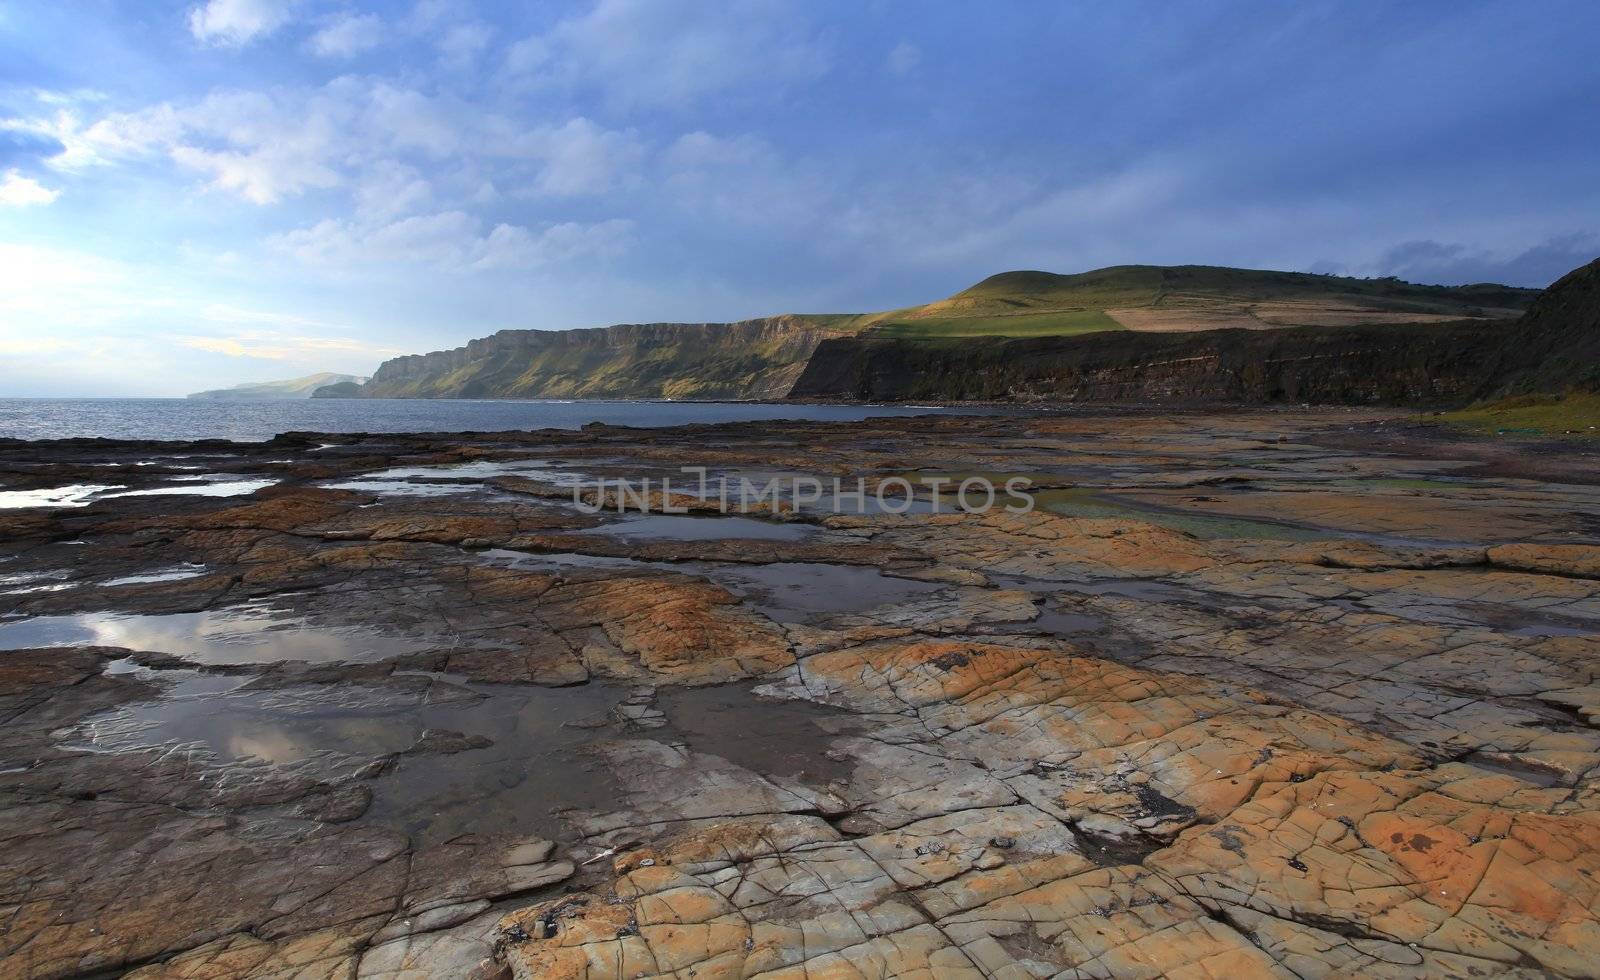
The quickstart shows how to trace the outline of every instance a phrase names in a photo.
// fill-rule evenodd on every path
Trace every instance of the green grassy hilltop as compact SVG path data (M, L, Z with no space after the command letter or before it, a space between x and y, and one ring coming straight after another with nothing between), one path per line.
M857 318L861 330L872 335L904 339L989 336L1008 337L1066 336L1126 328L1150 333L1229 328L1265 329L1299 326L1337 326L1365 323L1516 317L1538 291L1490 285L1455 287L1421 286L1394 279L1369 279L1205 266L1153 266L1129 265L1067 275L1037 271L1019 271L997 274L948 298L924 305Z

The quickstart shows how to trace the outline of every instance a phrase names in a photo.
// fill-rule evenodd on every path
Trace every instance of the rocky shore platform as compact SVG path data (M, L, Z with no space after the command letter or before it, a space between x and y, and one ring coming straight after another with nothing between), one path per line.
M0 977L285 978L1451 977L1600 975L1600 464L1595 445L1459 437L1375 410L1070 413L1066 414L407 436L286 434L266 443L0 442ZM700 496L673 497L682 514L585 513L572 498L598 476L674 476L687 464L735 478L1029 477L1035 510L964 513L925 497L909 514L772 506L734 517Z

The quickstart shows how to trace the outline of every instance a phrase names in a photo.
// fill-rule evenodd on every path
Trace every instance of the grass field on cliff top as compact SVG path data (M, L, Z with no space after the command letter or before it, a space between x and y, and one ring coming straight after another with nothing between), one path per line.
M1126 328L1102 310L1068 310L1055 312L978 316L891 320L875 324L871 329L872 335L903 339L929 339L984 336L1030 337L1035 336L1066 336Z
M1170 314L1180 330L1221 326L1283 327L1321 323L1328 315L1349 322L1516 314L1535 292L1494 287L1451 287L1419 286L1392 279L1362 279L1301 273L1200 266L1118 266L1070 276L1034 270L997 274L947 298L920 306L861 316L832 318L831 326L889 338L927 340L988 336L1009 337L1068 336L1130 328L1116 318L1119 311L1161 310Z

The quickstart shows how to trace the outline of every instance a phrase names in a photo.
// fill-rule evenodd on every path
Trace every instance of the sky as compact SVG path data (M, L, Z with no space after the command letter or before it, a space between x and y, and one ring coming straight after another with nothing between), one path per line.
M367 375L387 356L452 347L503 328L561 328L645 321L719 321L783 312L863 312L928 302L1009 268L1073 272L1122 263L1191 263L1540 286L1600 254L1600 4L1580 2L997 2L978 4L901 0L619 0L502 4L479 0L252 0L0 2L0 396L165 395L328 370Z

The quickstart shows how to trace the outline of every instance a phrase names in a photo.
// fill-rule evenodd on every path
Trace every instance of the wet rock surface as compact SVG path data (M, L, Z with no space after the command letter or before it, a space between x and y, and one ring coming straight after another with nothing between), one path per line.
M1591 448L1455 439L1367 411L1161 414L1127 411L1018 418L949 418L419 436L283 436L266 444L78 442L0 444L0 490L26 494L0 518L0 977L180 977L1595 976L1600 936L1600 470ZM686 484L653 498L685 512L642 519L577 505L616 500L582 488L593 476L674 477L685 462L719 474L885 480L904 475L1029 477L1037 488L1033 512L968 514L931 495L905 513L830 514L812 504L726 518Z

